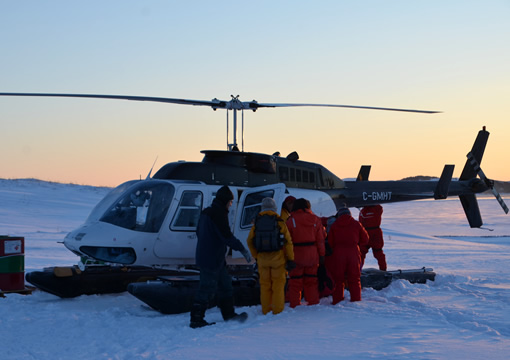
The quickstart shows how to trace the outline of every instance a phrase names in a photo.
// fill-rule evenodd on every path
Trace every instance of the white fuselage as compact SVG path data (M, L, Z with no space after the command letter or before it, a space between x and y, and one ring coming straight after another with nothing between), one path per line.
M64 240L65 246L76 254L108 263L157 267L175 267L195 264L196 228L201 211L211 204L220 185L207 185L198 181L158 180L147 180L127 182L112 190L93 210L84 224L67 235ZM229 220L233 234L245 244L254 218L260 211L260 205L263 198L272 197L278 205L278 213L285 198L290 195L309 200L312 206L312 210L318 217L327 217L336 214L336 208L330 196L322 191L315 190L286 188L284 184L275 184L257 187L246 187L230 186L235 198L229 212ZM239 252L234 252L226 257L229 264L247 264Z

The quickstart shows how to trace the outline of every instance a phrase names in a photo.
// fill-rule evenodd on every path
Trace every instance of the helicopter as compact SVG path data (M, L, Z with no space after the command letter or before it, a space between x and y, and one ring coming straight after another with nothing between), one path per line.
M458 195L470 226L478 229L483 223L475 194L491 190L506 214L508 208L494 186L494 181L488 179L480 167L489 134L485 127L479 131L459 179L452 180L454 165L446 165L438 181L369 181L370 165L362 165L355 181L344 181L320 164L301 160L296 151L283 158L279 153L269 154L245 152L243 142L240 150L237 140L239 110L242 116L242 131L244 131L244 110L256 111L261 108L305 106L334 107L433 114L439 111L328 104L263 103L255 101L244 102L232 95L229 101L215 99L211 101L122 95L27 93L0 93L0 96L70 97L160 102L210 107L214 110L227 109L227 127L229 123L228 113L233 112L233 142L229 143L227 134L227 150L203 150L204 157L201 162L172 162L163 166L151 176L152 168L145 180L129 180L110 191L93 209L83 225L67 234L63 242L66 248L81 258L79 265L69 268L53 268L27 274L27 280L37 287L62 297L72 297L84 294L125 291L129 284L147 279L167 276L167 283L178 282L174 276L187 276L188 281L199 272L195 266L196 228L202 210L210 205L221 186L228 185L234 194L233 204L229 212L229 219L233 234L245 244L254 219L260 211L262 199L270 196L277 203L279 212L286 196L310 200L312 210L317 216L327 218L335 215L340 206L361 207L370 205L432 198L438 200ZM239 288L253 288L253 268L239 253L230 251L226 256L227 263L238 276L238 283L248 282ZM374 289L396 277L414 279L418 282L435 277L431 269L424 268L417 271L379 274ZM163 311L173 313L175 305Z

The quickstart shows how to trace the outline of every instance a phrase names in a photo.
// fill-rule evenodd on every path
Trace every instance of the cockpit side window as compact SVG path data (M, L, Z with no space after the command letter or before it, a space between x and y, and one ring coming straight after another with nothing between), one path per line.
M183 191L176 213L172 221L170 226L171 230L180 231L196 231L202 208L203 200L203 196L202 192L198 191Z
M142 182L131 189L112 206L105 212L100 221L112 224L117 226L136 231L153 233L158 232L167 213L174 191L174 187L170 184L162 182L154 182Z
M247 195L244 204L242 211L241 228L250 228L261 209L261 204L263 199L267 197L274 198L274 190L266 190L264 191L258 192Z

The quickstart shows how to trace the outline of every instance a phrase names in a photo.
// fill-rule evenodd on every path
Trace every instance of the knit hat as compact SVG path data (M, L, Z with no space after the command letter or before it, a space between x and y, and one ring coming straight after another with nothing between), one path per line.
M295 197L291 196L287 196L283 202L281 207L289 212L291 212L293 208L294 203L296 199Z
M277 210L276 204L274 200L271 198L267 197L263 199L261 205L261 211L266 211L270 210L276 212Z
M233 193L231 191L228 186L224 185L217 191L216 195L216 199L221 203L226 205L229 201L234 199Z
M346 205L347 204L341 204L337 212L337 215L335 216L339 217L346 214L349 215L351 215L351 213L349 209Z
M290 195L286 197L284 201L284 203L290 202L294 203L292 202L295 202L296 198L294 196Z

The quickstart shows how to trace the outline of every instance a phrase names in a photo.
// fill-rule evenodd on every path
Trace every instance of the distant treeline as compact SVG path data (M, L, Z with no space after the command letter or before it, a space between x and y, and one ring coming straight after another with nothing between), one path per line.
M495 180L495 187L498 192L503 193L510 193L510 182L506 181L499 181ZM420 176L407 177L400 180L405 181L423 181L434 180L438 180L438 178L436 177L430 176L426 176L418 175Z

